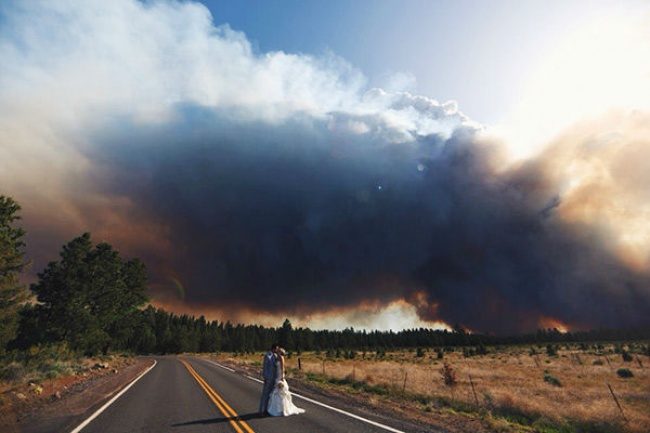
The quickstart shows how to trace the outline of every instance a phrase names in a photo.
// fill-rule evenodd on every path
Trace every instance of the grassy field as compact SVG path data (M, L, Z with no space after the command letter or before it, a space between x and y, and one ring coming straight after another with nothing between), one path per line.
M645 433L650 431L650 358L646 354L647 346L637 343L629 345L621 344L541 346L517 346L487 349L487 354L473 355L462 348L440 354L432 350L417 350L382 353L342 352L316 353L292 354L287 360L289 375L324 386L346 388L357 393L371 394L377 398L399 402L408 401L418 406L425 414L445 409L466 417L490 417L495 431L588 432L624 432ZM223 360L255 367L259 366L260 354L220 354ZM446 384L441 370L445 364L449 367Z

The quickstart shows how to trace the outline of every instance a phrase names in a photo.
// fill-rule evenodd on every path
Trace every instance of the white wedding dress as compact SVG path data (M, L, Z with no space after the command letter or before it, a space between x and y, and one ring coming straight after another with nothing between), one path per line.
M284 378L282 367L280 360L276 360L277 375L275 386L271 394L268 405L268 411L271 416L287 416L305 413L305 410L294 405L292 399L288 384Z

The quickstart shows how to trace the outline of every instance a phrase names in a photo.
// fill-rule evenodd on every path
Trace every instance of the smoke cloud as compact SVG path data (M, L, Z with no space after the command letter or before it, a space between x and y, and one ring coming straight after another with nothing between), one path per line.
M206 8L192 2L118 0L111 2L5 2L0 7L0 176L3 192L21 201L35 271L53 258L61 243L86 230L145 260L150 273L153 299L162 304L208 311L295 315L334 314L359 307L409 303L422 321L458 323L475 330L503 333L534 329L550 317L577 327L649 325L650 311L648 164L650 114L617 112L569 128L535 158L512 163L497 140L486 138L482 127L464 116L454 102L443 103L406 92L367 88L363 74L333 55L314 56L255 52L244 35L225 26L215 26Z

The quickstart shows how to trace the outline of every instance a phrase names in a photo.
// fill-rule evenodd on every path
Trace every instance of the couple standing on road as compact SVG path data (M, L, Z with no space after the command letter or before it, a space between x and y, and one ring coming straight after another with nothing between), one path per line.
M291 395L289 391L289 387L285 379L284 357L287 352L277 344L273 344L270 351L265 354L263 362L262 376L264 381L260 404L259 412L271 416L286 416L304 413L304 409L298 408L293 404Z

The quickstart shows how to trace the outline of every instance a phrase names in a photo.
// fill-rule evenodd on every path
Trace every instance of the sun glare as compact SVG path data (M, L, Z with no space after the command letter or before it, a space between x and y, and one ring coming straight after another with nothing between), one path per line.
M496 128L506 136L512 154L516 159L535 155L546 142L575 121L603 114L612 109L650 109L650 13L633 16L620 11L610 11L571 30L544 54L540 55L538 66L527 80L520 98L508 120Z

